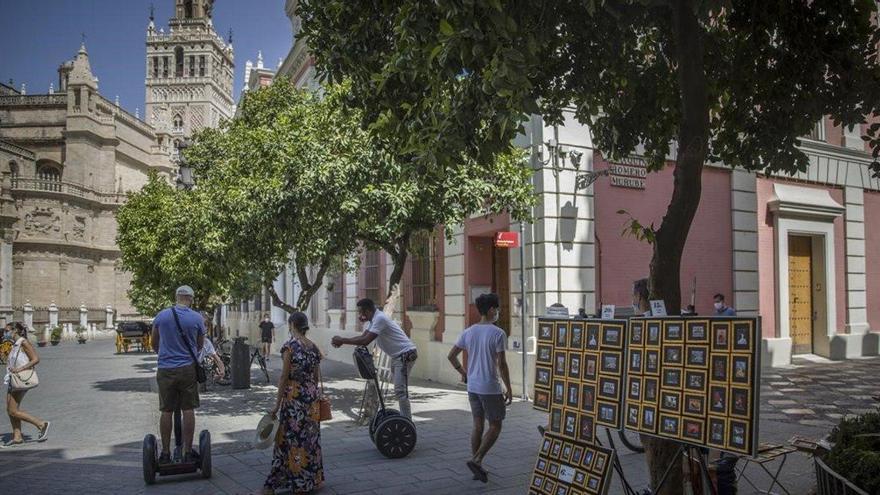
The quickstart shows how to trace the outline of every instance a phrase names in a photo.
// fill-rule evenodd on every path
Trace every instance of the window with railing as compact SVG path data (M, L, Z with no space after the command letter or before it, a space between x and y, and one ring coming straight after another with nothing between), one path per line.
M345 282L344 275L344 266L343 262L340 262L336 272L331 275L327 289L328 291L328 309L344 309L344 288Z
M38 189L48 191L61 192L61 170L53 165L42 165L38 167L37 175Z
M18 177L19 171L18 164L14 161L10 161L8 165L9 167L9 171L11 175L11 178L14 179Z
M412 247L412 254L410 260L410 266L412 277L412 298L409 304L410 307L419 308L424 308L434 305L434 279L433 275L434 265L433 235L426 235L417 240Z
M364 262L364 281L365 297L374 301L379 306L381 306L380 262L380 251L369 250L365 253Z

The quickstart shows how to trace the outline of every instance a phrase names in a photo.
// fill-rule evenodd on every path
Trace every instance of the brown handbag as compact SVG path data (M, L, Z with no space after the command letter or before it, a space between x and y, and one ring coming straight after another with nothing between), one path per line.
M320 364L318 369L321 388L321 392L320 396L318 400L319 412L319 421L321 422L333 419L332 418L331 404L329 399L324 395L323 379L322 374L320 370Z

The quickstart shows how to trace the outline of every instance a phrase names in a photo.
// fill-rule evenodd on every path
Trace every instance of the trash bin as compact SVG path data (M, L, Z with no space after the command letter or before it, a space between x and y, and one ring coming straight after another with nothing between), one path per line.
M249 347L246 341L247 337L235 337L233 345L231 359L231 379L233 389L245 389L250 387L250 360Z

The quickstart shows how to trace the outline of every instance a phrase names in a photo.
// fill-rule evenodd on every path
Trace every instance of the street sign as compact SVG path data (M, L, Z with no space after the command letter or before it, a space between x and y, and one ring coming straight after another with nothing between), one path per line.
M494 243L495 247L504 248L515 248L520 247L519 232L514 232L503 231L501 232L497 232L495 238Z

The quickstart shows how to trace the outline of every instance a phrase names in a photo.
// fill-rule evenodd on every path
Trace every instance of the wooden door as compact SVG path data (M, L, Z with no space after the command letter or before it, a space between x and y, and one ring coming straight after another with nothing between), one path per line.
M509 249L505 248L493 248L493 291L498 295L500 304L501 315L499 321L495 324L503 329L509 337L511 329L510 298L510 281L509 258Z
M793 346L792 353L797 354L808 353L812 352L812 315L813 311L812 298L812 261L811 238L802 236L789 236L789 304L790 334Z

